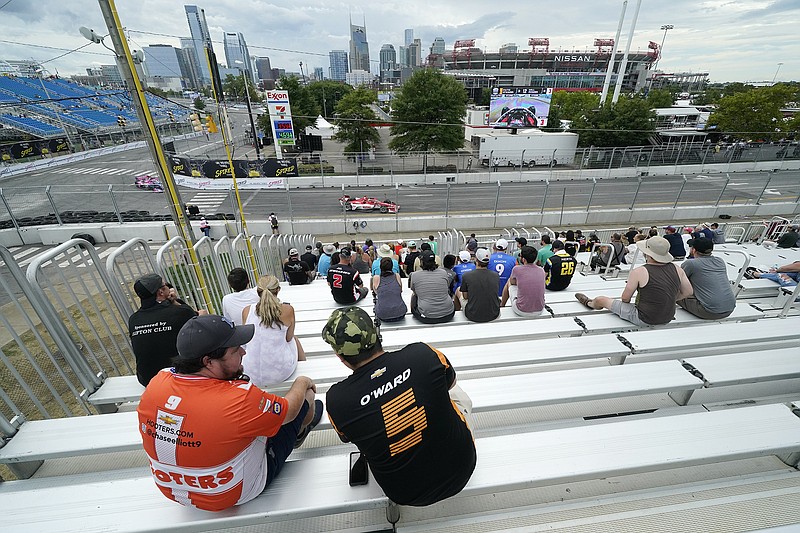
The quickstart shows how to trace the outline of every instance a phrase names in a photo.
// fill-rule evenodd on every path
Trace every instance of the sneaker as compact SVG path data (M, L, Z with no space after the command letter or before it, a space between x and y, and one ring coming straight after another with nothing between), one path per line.
M578 301L582 304L591 309L595 309L589 304L590 300L587 295L586 295L582 293L576 293L575 296Z
M322 417L324 406L322 400L315 400L315 412L311 422L298 434L294 447L295 449L300 447L304 442L310 433L319 423Z

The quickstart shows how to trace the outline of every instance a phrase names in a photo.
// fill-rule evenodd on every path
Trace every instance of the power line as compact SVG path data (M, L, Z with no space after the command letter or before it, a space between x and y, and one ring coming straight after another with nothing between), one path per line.
M93 44L89 43L78 48L73 50L65 48L56 47L27 43L23 43L15 41L4 40L0 39L0 43L10 44L15 45L29 47L33 47L58 51L71 53L73 52L77 52L85 54L101 55L107 57L113 57L113 55L111 54L99 52L80 50L85 46Z

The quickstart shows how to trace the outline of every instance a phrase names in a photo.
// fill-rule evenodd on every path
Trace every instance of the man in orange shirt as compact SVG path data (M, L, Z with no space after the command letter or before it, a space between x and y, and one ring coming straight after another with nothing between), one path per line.
M303 376L297 378L285 397L279 397L255 387L243 373L242 358L246 352L240 347L253 339L254 325L236 326L226 318L215 315L192 317L180 330L177 340L178 355L173 361L176 367L162 370L151 380L142 396L138 410L140 431L156 485L169 498L184 505L216 512L246 502L258 496L280 471L285 461L294 448L299 447L322 416L322 401L315 401L315 385L310 378Z

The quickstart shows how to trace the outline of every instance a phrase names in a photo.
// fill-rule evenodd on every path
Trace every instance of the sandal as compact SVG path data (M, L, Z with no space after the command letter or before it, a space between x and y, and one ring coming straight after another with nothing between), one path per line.
M576 293L575 296L578 301L582 304L591 309L594 309L592 305L590 305L591 299L586 295L582 293Z

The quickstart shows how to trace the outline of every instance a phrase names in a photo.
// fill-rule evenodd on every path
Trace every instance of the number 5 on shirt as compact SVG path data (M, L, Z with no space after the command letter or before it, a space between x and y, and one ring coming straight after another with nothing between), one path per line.
M424 406L416 406L413 388L409 390L382 406L382 411L387 434L390 441L389 450L392 457L422 443L422 431L428 426ZM411 427L413 431L398 440L392 441L394 437L406 432Z

